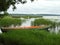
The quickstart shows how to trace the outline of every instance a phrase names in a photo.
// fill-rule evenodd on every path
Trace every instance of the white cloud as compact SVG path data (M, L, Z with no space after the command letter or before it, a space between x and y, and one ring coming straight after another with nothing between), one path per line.
M39 1L35 1L31 3L32 2L29 2L25 4L21 5L23 4L17 4L19 5L16 4L17 9L14 11L12 11L12 7L11 9L12 5L8 11L10 13L53 13L51 14L55 13L53 14L59 14L60 12L60 0L49 0L51 1L45 0L37 0Z

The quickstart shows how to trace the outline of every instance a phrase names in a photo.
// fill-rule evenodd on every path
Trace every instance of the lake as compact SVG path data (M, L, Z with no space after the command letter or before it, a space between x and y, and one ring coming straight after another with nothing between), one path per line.
M26 21L22 22L21 27L27 26L31 26L31 22L35 20L36 19L40 19L38 18L31 18L27 19L21 18ZM48 19L52 21L59 22L60 22L60 16L43 16L44 19ZM57 27L56 25L55 30L54 29L54 28L48 30L52 30L50 32L54 31L57 32L60 30L60 26ZM1 29L0 28L0 33L2 33Z

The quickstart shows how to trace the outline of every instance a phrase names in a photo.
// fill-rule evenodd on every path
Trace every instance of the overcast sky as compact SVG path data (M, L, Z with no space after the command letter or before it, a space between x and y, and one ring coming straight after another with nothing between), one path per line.
M12 5L9 9L8 12L11 13L26 14L60 14L60 0L35 0L35 1L31 3L29 0L26 4L19 4L17 5L16 3L16 7L17 7L13 12L12 7Z

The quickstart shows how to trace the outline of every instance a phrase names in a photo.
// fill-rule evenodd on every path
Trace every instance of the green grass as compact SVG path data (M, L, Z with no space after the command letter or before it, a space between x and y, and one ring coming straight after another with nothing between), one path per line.
M17 18L14 18L10 16L4 16L4 17L0 19L0 27L8 27L12 25L16 26L17 25L21 25L21 19Z
M0 34L0 42L1 44L0 45L2 44L5 45L60 45L60 34L56 35L57 34L50 34L49 32L42 30L12 30L6 33Z
M54 25L54 22L49 20L50 19L46 19L40 18L42 19L36 19L33 23L32 21L32 25L36 25L34 26L38 25L36 26L43 25Z

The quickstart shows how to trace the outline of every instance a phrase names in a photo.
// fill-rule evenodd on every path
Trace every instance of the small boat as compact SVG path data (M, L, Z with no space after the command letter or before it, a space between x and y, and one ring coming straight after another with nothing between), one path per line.
M16 30L27 29L39 29L48 30L49 27L47 26L26 26L22 27L3 27L1 28L2 32L6 32L10 30Z

